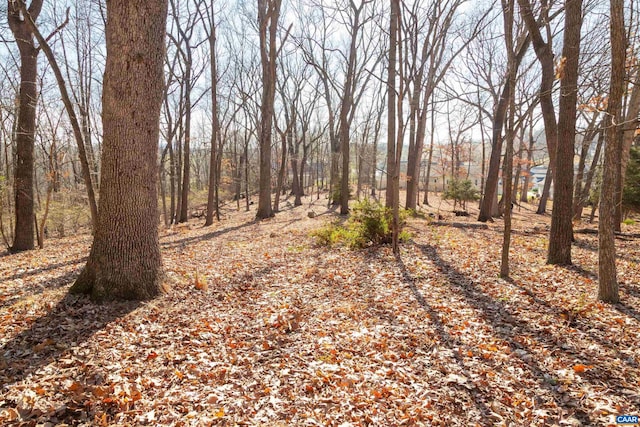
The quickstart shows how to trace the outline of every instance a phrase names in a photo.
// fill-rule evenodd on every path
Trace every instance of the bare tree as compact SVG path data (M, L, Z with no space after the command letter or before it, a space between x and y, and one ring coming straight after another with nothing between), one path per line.
M582 20L582 0L567 0L565 4L565 18L563 47L561 63L559 72L561 79L560 98L558 122L558 136L554 175L554 199L547 262L551 264L571 265L571 248L573 236L572 222L573 200L573 190L574 150L576 130L577 92Z
M610 0L611 62L611 83L608 104L607 103L606 130L607 139L605 150L603 173L603 179L599 212L599 253L598 298L603 301L613 303L619 302L619 287L617 282L615 261L616 255L614 230L616 197L615 192L617 168L616 167L620 160L619 135L621 131L622 113L622 100L624 92L624 85L626 50L626 36L624 30L624 9L623 0Z
M278 21L280 16L281 0L258 0L258 22L260 45L260 53L262 72L262 92L259 137L260 158L259 167L260 171L258 207L256 217L261 220L273 216L271 197L271 150L276 82L277 39Z
M313 33L315 27L306 29L298 44L302 48L305 59L316 71L322 83L324 99L328 114L328 123L331 153L331 171L329 181L330 198L329 203L340 202L342 214L346 214L348 210L350 175L350 147L351 127L359 105L372 77L372 71L382 58L382 53L377 43L375 19L378 13L375 2L371 0L356 1L341 1L334 7L315 5L319 15L319 34ZM330 33L338 28L348 33L346 47L331 44ZM339 192L337 182L340 174ZM340 200L333 200L338 195Z
M40 32L25 5L21 4L22 12L25 18L39 44L39 48L43 50L55 75L65 109L68 115L76 142L81 166L82 174L86 188L91 216L92 229L95 229L97 222L97 205L86 148L88 144L84 141L87 133L82 131L81 126L64 79L63 75L56 58L48 42ZM68 22L68 15L69 11L67 9L67 20L56 29L56 32L64 27Z
M205 30L209 45L209 52L211 83L211 115L212 125L210 142L211 148L209 167L208 192L205 225L208 226L213 224L214 211L219 221L219 215L218 204L216 198L219 183L218 180L218 158L220 155L217 149L220 127L218 111L218 75L216 45L216 27L213 0L211 0L209 7L205 7L206 19L202 18L205 23Z
M398 94L403 90L397 91L396 80L397 55L401 48L399 37L401 21L400 0L392 0L389 27L389 44L387 82L387 111L388 115L387 126L387 171L388 175L386 205L391 208L393 212L392 233L392 245L394 254L399 254L399 190L400 160L402 149L402 139L397 139L396 128L403 125L396 120L401 116L396 109L396 101L400 106L402 101L398 101Z
M34 194L33 190L34 158L34 142L36 127L36 108L38 92L37 87L37 58L39 50L36 45L30 24L24 19L21 8L23 4L22 0L16 1L8 0L8 18L9 26L15 38L20 55L20 82L19 107L17 121L16 146L17 159L15 169L15 210L16 218L13 244L10 248L12 252L34 249ZM32 0L27 9L32 21L36 21L42 9L43 0Z
M478 221L484 222L489 221L495 216L499 214L497 207L497 190L499 175L503 141L503 131L508 109L508 103L511 96L510 90L514 87L509 80L515 75L509 69L505 69L505 75L504 84L501 91L494 108L492 127L491 149L491 153L489 157L489 164L486 177L483 196L481 200ZM521 31L517 38L515 50L516 52L514 64L516 75L531 41L529 34L525 31Z
M416 209L420 174L420 167L425 138L429 104L434 90L442 82L454 60L480 32L490 12L491 6L475 22L470 22L471 29L468 34L456 34L459 30L455 25L460 7L464 4L464 0L431 1L426 10L426 16L420 16L421 2L415 2L410 11L405 11L406 21L403 27L406 48L410 54L406 55L404 67L409 101L409 138L406 189L406 208ZM455 39L460 39L458 45L454 44ZM421 22L426 28L421 29ZM424 39L419 39L424 32Z
M508 62L507 67L509 74L507 81L511 87L509 90L510 97L509 102L509 111L507 123L506 144L505 163L503 180L505 208L503 240L500 272L500 276L504 278L509 277L510 272L509 255L511 235L512 192L513 147L515 132L515 112L516 104L515 100L516 84L516 53L514 52L513 31L515 16L515 0L502 0L505 34L505 40Z
M205 67L197 67L194 57L194 50L209 39L200 41L194 40L195 32L202 17L199 12L204 0L196 0L192 7L196 10L191 11L191 4L188 0L183 6L178 0L170 0L171 9L176 36L171 31L167 34L175 46L179 57L182 74L179 78L181 86L181 114L180 118L182 127L182 150L183 154L182 161L182 180L178 217L178 222L188 222L188 202L190 190L191 174L191 142L192 114L194 106L202 96L194 100L193 93L194 87L200 76L204 71ZM186 21L182 22L180 18L186 15Z

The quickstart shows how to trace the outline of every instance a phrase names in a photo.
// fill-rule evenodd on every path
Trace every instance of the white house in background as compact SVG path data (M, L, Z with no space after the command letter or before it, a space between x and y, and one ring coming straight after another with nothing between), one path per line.
M547 173L548 169L548 165L538 165L540 166L535 166L531 168L531 178L532 190L537 189L538 194L542 194L542 191L544 186ZM552 194L553 189L551 187L550 193Z

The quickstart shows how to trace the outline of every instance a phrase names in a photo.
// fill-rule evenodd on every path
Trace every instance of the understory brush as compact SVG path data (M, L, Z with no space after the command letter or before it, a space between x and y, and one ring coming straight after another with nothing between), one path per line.
M389 244L392 240L392 229L393 217L392 210L376 202L365 199L354 205L350 216L344 224L339 221L332 222L312 232L311 236L315 239L316 245L325 246L344 245L352 249L361 249L372 245ZM400 210L400 230L399 239L402 243L410 238L409 233L403 230L409 211Z

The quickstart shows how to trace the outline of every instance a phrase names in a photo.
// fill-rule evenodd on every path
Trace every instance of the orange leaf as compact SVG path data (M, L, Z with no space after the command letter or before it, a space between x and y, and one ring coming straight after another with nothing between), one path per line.
M576 364L578 365L574 365L573 368L574 372L578 373L582 373L589 369L591 369L593 366L590 365L588 366L581 364Z
M34 349L35 352L41 352L51 345L55 344L54 340L50 338L48 338L39 344L35 345L33 349Z
M71 392L81 392L83 391L83 387L82 384L76 381L74 381L67 385L67 390Z
M208 284L206 278L202 279L199 275L198 269L196 267L195 285L196 289L200 290L205 291L208 289Z

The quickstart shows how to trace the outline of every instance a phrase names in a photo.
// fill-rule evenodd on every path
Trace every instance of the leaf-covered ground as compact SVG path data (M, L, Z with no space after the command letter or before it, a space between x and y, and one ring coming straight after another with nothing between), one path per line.
M49 241L46 250L0 256L0 425L164 425L376 426L415 425L469 426L610 425L613 414L640 414L640 290L637 228L629 227L617 241L622 303L615 306L597 303L597 235L577 232L571 269L545 265L549 218L532 214L533 206L516 207L510 280L498 279L502 221L480 225L473 217L459 219L441 209L444 220L410 219L409 228L414 240L404 245L397 259L386 246L359 251L315 247L308 233L336 217L319 203L290 208L268 221L253 222L254 212L232 214L212 227L203 229L197 221L161 233L164 261L171 288L167 294L151 302L96 305L84 298L65 294L89 254L90 235ZM306 214L312 208L318 215L311 219Z

